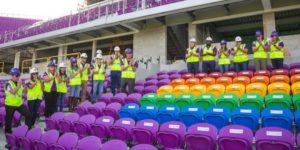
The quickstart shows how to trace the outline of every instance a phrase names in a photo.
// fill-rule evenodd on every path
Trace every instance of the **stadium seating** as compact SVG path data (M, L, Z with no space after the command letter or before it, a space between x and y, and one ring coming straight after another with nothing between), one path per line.
M268 93L270 94L277 93L281 93L288 94L289 96L290 92L290 85L288 83L280 82L276 82L271 84L268 86Z
M216 107L211 107L207 109L205 113L203 119L204 117L204 122L209 123L213 125L219 130L223 127L229 124L230 112L230 110L228 108L220 106L214 106Z
M131 131L133 142L136 144L154 144L154 143L156 140L156 133L158 132L159 128L159 123L154 120L148 119L144 119L146 120L139 121L134 128L133 127Z
M231 110L231 111L237 107L238 107L239 103L239 99L237 95L229 93L227 94L223 94L218 97L216 101L216 105L218 106L222 106L226 107Z
M260 96L262 95L250 93L248 94L246 94L240 97L240 106L246 106L254 108L260 111L263 109L264 101L264 97Z
M216 99L214 95L206 93L207 94L202 94L195 98L195 103L194 101L195 105L202 107L205 110L212 106L215 106L215 103Z
M290 96L288 94L276 93L274 94L270 94L265 97L265 103L266 107L280 107L290 109L292 104L292 100Z
M264 97L265 95L266 97L267 91L267 86L265 84L257 82L249 84L246 86L246 93L251 93L258 94Z
M244 95L245 91L245 85L241 84L231 84L227 86L226 89L226 93L229 93L237 95L239 97L243 95Z
M247 127L252 130L255 131L256 131L259 125L259 118L260 114L258 110L252 107L243 106L238 108L237 108L232 111L231 118L231 123L234 125L241 125Z
M158 133L157 134L157 140L159 145L162 145L163 148L168 149L177 149L182 147L184 143L184 141L186 129L185 125L183 123L175 121L171 121L163 124L161 126Z
M173 94L176 96L178 96L182 94L190 92L189 91L189 86L185 85L179 85L175 87L173 91Z
M190 88L189 93L193 94L194 97L196 97L200 95L201 94L205 93L206 91L206 86L202 85L195 85L191 87Z
M206 77L202 79L201 79L200 83L201 85L205 85L207 87L211 85L215 84L215 78L210 77Z
M215 96L216 97L217 97L225 92L225 86L221 84L212 84L214 85L210 85L207 89L207 93L209 93Z
M161 124L165 123L169 121L176 121L178 117L180 112L180 108L178 106L169 104L167 105L166 105L160 108L157 114L157 118L156 116L157 121Z
M158 111L158 107L156 105L152 104L145 104L147 105L143 105L139 110L137 110L136 114L136 118L137 120L152 119L156 119L156 118Z
M188 127L194 124L202 122L203 112L202 108L198 106L194 106L190 105L192 106L187 106L181 109L181 110L180 114L178 118L180 122L183 122L186 126L187 127Z
M232 78L230 77L219 77L218 79L217 77L216 84L221 84L225 86L225 87L229 85L230 84L232 84Z
M157 95L154 93L148 93L150 94L146 94L141 98L140 103L142 106L148 104L156 104L157 100Z
M249 84L250 82L250 78L246 76L237 76L239 77L235 77L233 80L233 83L237 83L245 85L245 86Z
M286 129L291 131L292 129L293 114L292 113L289 109L283 108L273 107L271 108L267 108L262 111L262 126L265 127L278 127Z
M156 104L160 107L170 104L174 104L175 102L175 100L176 96L172 94L165 94L163 95L162 95L157 98L157 102L154 104Z
M266 85L270 84L269 83L269 77L265 76L255 76L251 78L251 83L262 83Z
M193 104L194 102L194 96L191 94L182 94L180 95L176 98L175 99L174 103L181 108L181 109L185 107Z

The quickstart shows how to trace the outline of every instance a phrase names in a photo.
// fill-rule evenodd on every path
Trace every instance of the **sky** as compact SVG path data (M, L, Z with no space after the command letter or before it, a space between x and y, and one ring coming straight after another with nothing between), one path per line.
M33 18L31 17L42 19L44 20L61 16L66 15L71 13L71 10L76 11L77 7L78 9L78 4L83 4L84 0L0 0L0 16L5 16L6 13L10 16L20 16L28 18Z

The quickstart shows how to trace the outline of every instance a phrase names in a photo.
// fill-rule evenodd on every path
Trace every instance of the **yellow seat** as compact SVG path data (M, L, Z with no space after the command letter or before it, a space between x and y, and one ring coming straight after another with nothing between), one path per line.
M177 78L179 79L175 79L171 81L171 85L174 87L178 86L179 85L184 85L185 84L185 80L181 78Z
M295 82L297 83L292 84L292 94L295 95L300 93L300 82Z
M190 78L186 80L185 83L187 85L190 87L191 87L200 83L200 80L197 78Z
M202 79L201 79L200 83L201 85L205 85L207 87L211 85L215 84L215 78L210 77L206 77Z
M288 83L280 82L275 82L271 84L268 86L268 92L269 94L278 93L290 94L291 87L290 86Z
M245 86L249 84L250 82L250 78L246 76L239 76L237 78L236 76L233 80L233 83L236 83L245 85Z
M201 85L195 85L191 87L190 88L189 94L190 93L196 97L200 95L201 94L206 93L207 88L205 87L207 86Z
M224 94L225 90L225 86L221 84L214 84L209 86L208 85L207 92L208 93L209 93L215 96L216 97L217 97L222 94Z
M164 85L166 86L161 86L157 91L157 95L159 96L165 94L172 94L173 91L173 87L170 85Z
M173 91L173 94L176 96L180 96L178 95L189 93L189 86L185 85L179 85L175 87Z
M246 93L251 93L258 94L264 97L266 96L267 92L267 85L263 83L255 82L257 83L252 83L247 85L246 88Z
M219 77L218 79L217 77L216 84L221 84L225 86L225 87L230 84L232 84L232 78L230 77Z
M234 83L236 84L231 84L226 87L226 93L229 93L237 95L239 97L245 94L245 86L244 84Z

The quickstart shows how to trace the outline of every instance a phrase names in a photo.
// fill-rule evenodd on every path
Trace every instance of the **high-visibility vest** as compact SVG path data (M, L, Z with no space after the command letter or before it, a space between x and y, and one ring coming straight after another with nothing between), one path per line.
M215 56L209 55L205 55L208 54L213 54L213 50L214 48L215 47L211 46L208 48L206 45L203 49L203 54L206 56L203 56L203 61L211 61L215 60Z
M44 82L44 91L47 92L51 92L51 91L54 81L57 83L58 83L56 78L55 78L49 82ZM47 76L49 77L53 77L53 75L49 72L47 72Z
M237 55L233 56L233 61L236 63L244 62L248 61L248 54L243 52L239 50L236 54ZM245 44L241 44L240 46L242 50L243 49L245 48ZM234 47L233 50L236 51L238 50L237 47Z
M230 64L230 60L228 55L227 57L224 53L222 53L219 59L218 64L221 65L225 65Z
M57 82L57 92L62 93L67 93L67 89L68 91L67 86L66 80L67 80L65 76L62 76L61 78L62 82L58 83L60 82Z
M33 100L42 100L43 94L42 85L40 80L37 80L36 83L31 80L29 81L31 84L35 84L35 86L31 88L27 88L27 99L28 101Z
M94 68L97 72L93 74L93 80L96 81L100 81L98 80L103 81L105 80L105 71L104 73L105 69L105 65L103 62L100 66L100 69L98 65L98 64L95 63L94 66Z
M267 52L264 50L263 46L265 46L266 42L266 40L262 40L261 42L262 46L261 47L258 41L254 41L254 44L256 48L258 48L256 52L254 52L253 58L265 58L266 60L267 56Z
M284 58L284 49L283 48L281 49L277 49L274 45L270 45L270 59ZM275 45L279 46L279 43L282 41L278 40Z
M128 62L126 58L125 58L123 62L124 62L124 67L125 67L129 66L128 67L126 70L122 71L121 78L127 78L134 79L135 77L135 71L134 71L132 66L128 64Z
M76 85L81 85L81 81L82 83L81 79L81 75L79 72L75 77L71 78L70 77L70 81L69 85L73 86ZM73 74L77 72L75 69L71 68L69 68L71 73Z
M111 67L111 71L121 71L121 60L119 59L115 59L115 55L113 56L114 60L110 67Z
M89 72L88 72L90 68L90 64L86 63L84 66L85 69L83 70L81 74L83 74L81 76L81 80L84 81L88 81L88 78ZM81 63L77 65L80 66L78 67L83 68L83 66Z
M199 62L200 61L199 57L195 56L191 56L187 58L187 62ZM191 53L196 54L198 48L195 46L193 47L195 48L190 49L192 48L188 48L187 51L189 55Z
M13 89L14 89L18 86L11 80L9 82L8 80L8 84L7 82L4 89L5 95L5 105L10 106L18 107L22 105L23 104L22 97L22 93L23 89L22 87L16 92L18 93L12 94L6 89L6 85L9 84L9 86Z

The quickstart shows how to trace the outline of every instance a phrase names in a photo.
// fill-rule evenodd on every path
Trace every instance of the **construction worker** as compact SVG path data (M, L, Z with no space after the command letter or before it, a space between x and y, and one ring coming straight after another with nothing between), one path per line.
M218 55L219 59L218 64L221 72L224 73L229 71L230 65L231 61L230 63L230 57L229 59L230 54L228 49L227 46L227 42L225 40L221 40L220 44L221 46L219 50L218 51Z
M233 58L233 60L236 72L238 72L243 71L248 69L248 50L246 46L247 45L242 43L242 38L239 36L238 35L235 39L236 44L235 44L234 48L232 48L230 53L232 54Z
M60 63L58 67L58 76L57 80L58 78L57 90L58 94L57 107L57 111L61 111L62 113L64 106L64 102L65 96L67 92L68 88L67 87L67 82L66 82L68 78L66 71L66 65L64 63Z
M12 133L12 128L11 130L13 117L14 116L14 112L17 111L22 115L25 116L25 123L30 129L31 127L31 117L30 113L27 109L23 104L22 97L23 90L22 83L20 79L20 72L18 68L11 68L10 72L11 78L4 86L5 98L5 113L6 111L5 120L5 133Z
M91 66L91 70L93 78L93 89L92 100L91 98L92 103L95 103L100 96L101 98L101 96L103 92L105 77L106 65L104 61L103 60L103 56L101 54L97 54L96 57L96 62Z
M111 90L113 94L116 94L117 90L119 90L121 86L121 65L122 57L120 53L120 48L121 47L118 46L114 47L114 53L108 61L108 63L110 66L111 71L110 75L111 81Z
M69 81L70 88L70 92L69 101L68 106L69 104L69 111L73 111L73 110L78 104L80 100L80 94L82 78L81 75L83 71L83 68L78 66L77 59L75 57L71 57L70 59L70 63L71 63L69 70L68 68L69 74L68 72L69 76L70 83Z
M83 70L81 74L81 80L82 78L81 87L81 102L86 100L86 93L88 82L88 77L90 73L90 64L87 63L87 57L88 57L86 53L82 53L80 57L80 61L78 62L79 64L78 63L79 68L81 68Z
M200 52L199 48L196 45L196 40L195 38L191 38L190 41L190 46L191 47L187 48L185 58L186 56L187 68L189 73L191 73L195 74L199 72L199 68L200 56L199 52Z
M135 72L138 66L138 64L137 62L133 60L133 53L131 48L126 48L125 50L126 58L124 58L121 64L122 69L122 73L121 78L122 78L121 82L121 86L122 92L127 93L126 88L128 85L128 93L130 94L134 92L135 76Z
M284 44L279 38L278 32L277 31L273 31L271 34L271 38L266 45L267 50L270 52L270 58L272 63L273 69L281 69L283 68L283 64L285 55L285 51Z
M56 110L57 99L58 95L57 90L57 75L55 65L56 64L52 61L50 61L48 65L48 70L44 73L43 77L44 87L45 108L45 117L47 118L51 116Z
M204 48L200 50L200 55L201 55L203 60L202 65L202 71L206 73L210 73L215 71L215 57L217 53L217 48L214 46L212 46L212 39L211 37L207 37L206 40L206 44Z
M255 34L256 38L256 41L253 41L252 48L254 53L253 58L255 59L253 59L256 71L257 70L266 70L267 62L267 56L268 58L267 50L265 46L267 42L263 39L263 35L261 31L257 30Z
M31 68L30 71L30 80L26 83L27 93L27 97L28 105L31 116L31 125L34 126L36 119L38 116L38 110L43 97L43 94L42 83L39 76L38 75L38 69L36 68Z

